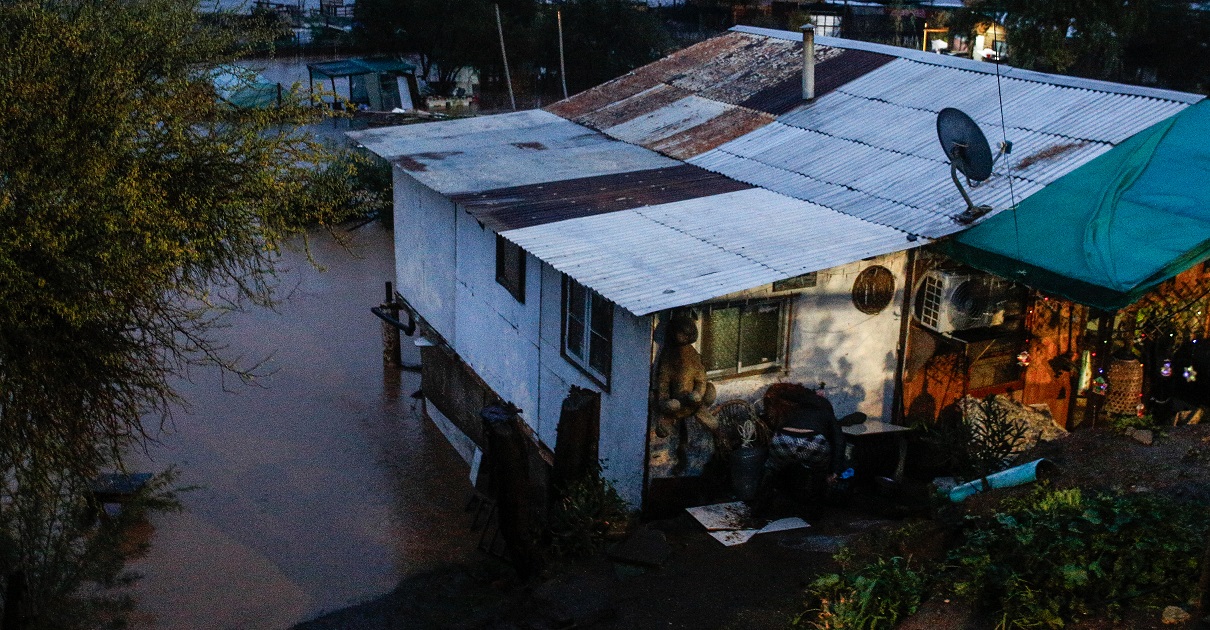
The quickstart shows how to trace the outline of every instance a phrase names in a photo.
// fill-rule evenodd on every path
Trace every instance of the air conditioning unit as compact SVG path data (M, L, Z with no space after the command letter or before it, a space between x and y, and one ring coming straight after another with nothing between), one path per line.
M925 275L916 291L914 312L917 320L924 326L940 333L946 334L959 331L996 326L1003 323L1011 284L993 276L974 272L959 272L940 270L932 270Z

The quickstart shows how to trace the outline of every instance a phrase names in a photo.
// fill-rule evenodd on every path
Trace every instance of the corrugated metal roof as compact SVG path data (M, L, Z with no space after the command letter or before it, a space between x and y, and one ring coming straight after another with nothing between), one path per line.
M778 121L695 157L690 162L749 183L797 198L820 203L847 214L935 239L965 228L952 219L966 208L950 177L950 168L936 138L936 114L945 107L958 107L978 122L994 148L1005 135L1015 148L999 162L992 179L969 189L974 202L1003 210L1130 136L1180 111L1198 96L1094 82L1074 82L1035 73L996 77L994 65L970 60L938 59L945 56L902 49L902 58L878 67L779 117ZM1001 126L1001 101L1006 127ZM830 39L834 46L848 43ZM1115 91L1097 91L1109 85ZM876 47L879 55L888 47Z
M949 67L994 75L998 72L1003 76L1036 81L1050 85L1072 87L1118 94L1136 95L1191 104L1202 100L1203 95L1062 75L1050 74L1017 68L1002 64L989 63L961 57L939 54L913 49L826 36L816 36L817 45L853 50L862 50L944 67ZM729 32L749 34L792 42L801 40L801 34L796 32L745 26L734 26Z
M641 147L621 142L541 110L352 132L349 136L406 171L422 183L445 195L479 192L507 187L677 166L682 163Z
M649 148L679 159L688 158L773 121L770 111L779 113L801 100L802 42L738 33L730 33L695 45L549 107L549 111L601 131L618 139ZM842 49L820 46L816 48L818 94L822 94L892 59L888 56L867 52L846 53Z
M902 250L915 245L902 232L843 215L827 208L760 189L747 190L506 231L501 235L622 307L638 315L696 303L804 273L826 269L858 259Z
M970 190L975 202L1005 209L1136 132L1179 111L1201 96L1021 71L985 63L907 49L817 37L817 98L807 105L799 102L800 34L744 27L687 49L540 111L354 133L353 137L459 203L531 253L637 315L695 303L789 277L919 245L963 228L951 218L965 209L936 138L935 116L942 107L958 107L974 117L994 145L1001 138L1000 99L1014 153L1001 161L993 178ZM758 188L722 193L736 183L671 168L682 161Z
M816 69L815 86L816 99L829 93L843 85L894 60L893 56L857 50L841 50L840 54L820 62ZM795 73L778 84L765 88L740 104L741 106L777 115L783 114L802 104L802 81L799 73Z
M450 196L454 201L493 231L499 232L638 207L656 205L747 189L752 186L688 164L682 164L674 167L584 178L500 189L474 194Z

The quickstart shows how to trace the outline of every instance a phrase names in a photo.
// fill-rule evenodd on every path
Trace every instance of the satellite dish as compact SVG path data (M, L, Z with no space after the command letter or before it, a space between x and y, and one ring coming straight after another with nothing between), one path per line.
M944 152L954 166L970 180L980 182L990 177L992 171L993 157L988 141L975 121L957 108L945 108L939 112L937 120L938 135Z
M961 223L969 223L992 210L990 206L975 206L957 177L957 172L962 172L969 181L981 182L989 178L995 161L986 138L976 122L960 110L953 108L945 108L939 112L937 120L938 137L945 153L951 164L951 176L967 205L967 210L955 219Z

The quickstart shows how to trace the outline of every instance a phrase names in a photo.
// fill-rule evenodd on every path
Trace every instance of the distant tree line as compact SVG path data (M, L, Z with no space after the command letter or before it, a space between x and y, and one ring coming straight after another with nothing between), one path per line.
M974 0L954 16L954 30L990 19L999 19L1008 30L1009 63L1020 67L1127 83L1155 85L1175 89L1205 92L1210 71L1210 59L1206 54L1210 45L1210 13L1197 4L1176 0Z
M420 63L419 74L440 91L450 89L458 72L465 68L477 68L486 87L502 88L503 64L495 11L498 4L511 75L519 91L555 94L561 91L558 20L561 13L567 85L571 94L596 85L665 55L672 47L672 39L657 12L628 0L569 0L554 4L530 0L396 0L359 0L355 6L354 38L359 47L376 51L417 55Z

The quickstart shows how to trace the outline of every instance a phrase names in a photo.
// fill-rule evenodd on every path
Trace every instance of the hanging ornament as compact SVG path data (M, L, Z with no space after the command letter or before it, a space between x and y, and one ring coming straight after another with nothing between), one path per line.
M1025 350L1016 355L1017 363L1020 367L1028 367L1030 364L1030 354L1028 350Z
M1187 382L1191 383L1196 381L1197 373L1193 366L1191 365L1184 369L1183 376Z
M1092 391L1097 394L1104 395L1108 388L1108 381L1102 376L1098 376L1092 380Z
M1173 370L1171 360L1164 360L1161 366L1160 371L1161 376L1166 377L1171 377Z

